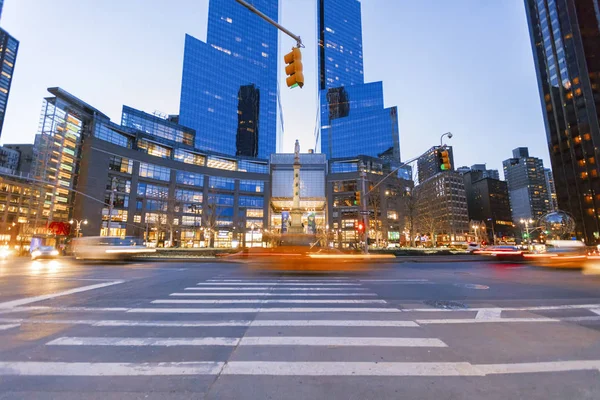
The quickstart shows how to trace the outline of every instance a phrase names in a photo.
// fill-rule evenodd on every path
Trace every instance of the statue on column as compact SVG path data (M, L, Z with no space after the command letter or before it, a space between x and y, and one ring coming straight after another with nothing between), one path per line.
M300 161L299 157L300 149L299 141L297 140L296 140L294 148L295 157L294 160L295 163L299 163Z

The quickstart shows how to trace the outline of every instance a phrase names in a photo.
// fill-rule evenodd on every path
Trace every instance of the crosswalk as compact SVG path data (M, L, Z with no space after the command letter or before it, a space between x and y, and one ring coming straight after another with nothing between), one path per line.
M196 373L210 375L223 372L227 366L227 374L239 374L277 375L285 371L303 370L296 363L313 363L317 371L325 366L348 363L342 356L335 362L336 354L343 349L368 349L360 362L376 366L387 352L394 349L423 349L428 352L449 347L441 339L424 335L422 327L413 321L402 319L400 310L381 298L361 281L350 278L315 279L310 277L299 279L271 278L215 278L186 285L171 293L166 293L132 308L114 308L111 319L77 320L62 320L63 324L88 325L87 330L76 329L76 334L57 335L44 343L44 347L59 360L51 363L14 361L21 367L11 370L14 374L47 376L52 375L111 375L109 364L116 364L112 371L117 375L164 375ZM147 349L150 361L156 361L156 354L164 355L159 363L124 363L118 349ZM96 348L96 362L83 362L78 358L70 363L68 350L78 351ZM269 349L274 361L284 366L275 372L269 361L261 357L254 362L247 357L253 353L253 349ZM173 351L178 348L188 349L196 355L186 371ZM19 319L4 319L6 326L18 325ZM234 350L242 357L239 361L232 356ZM227 355L209 359L220 351ZM221 368L215 368L211 363L221 363ZM76 363L81 366L76 369L71 366ZM10 373L0 369L0 375ZM132 319L126 315L137 316Z
M4 336L21 325L52 324L61 326L40 341L42 359L14 357L0 362L0 376L65 376L69 377L152 376L161 377L194 375L211 376L380 376L482 376L505 373L559 371L566 365L573 369L599 369L600 361L588 360L572 364L537 363L473 365L455 353L449 343L430 333L438 331L427 328L437 324L487 323L491 321L540 322L540 318L503 318L501 312L523 308L482 308L459 312L461 317L470 312L471 318L415 319L415 315L456 312L429 308L401 309L379 296L372 288L386 281L349 278L319 278L217 277L198 282L188 282L128 307L111 307L103 308L81 307L47 308L43 305L24 308L29 302L17 301L3 308L7 312L53 311L85 314L87 318L61 318L59 313L43 319L0 317L0 330ZM423 279L395 280L408 284L429 283ZM568 306L573 308L584 307L600 312L597 304ZM567 306L544 306L544 310Z

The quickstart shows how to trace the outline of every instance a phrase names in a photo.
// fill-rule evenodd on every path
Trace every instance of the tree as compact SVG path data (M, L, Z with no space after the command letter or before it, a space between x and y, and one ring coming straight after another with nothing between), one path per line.
M378 187L376 189L370 192L367 197L367 201L368 209L372 210L373 214L372 223L369 224L372 226L375 233L375 239L378 247L382 238L381 205L381 197L380 192ZM371 227L365 227L365 229L370 229ZM372 184L370 189L372 190Z
M417 210L418 196L415 190L410 191L405 191L403 194L404 202L405 224L405 230L408 231L410 239L410 246L415 248L415 240L417 228L418 208Z

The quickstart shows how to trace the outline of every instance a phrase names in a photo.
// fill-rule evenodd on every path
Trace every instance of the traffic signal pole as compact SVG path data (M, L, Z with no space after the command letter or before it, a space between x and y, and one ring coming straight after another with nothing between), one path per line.
M367 198L366 185L366 176L365 165L361 160L360 165L361 191L362 191L361 200L361 213L363 218L364 240L364 253L367 254L369 253L368 244L368 233L369 229L368 224Z
M295 40L299 48L304 46L300 37L294 34L290 31L266 15L244 0L235 0L240 4L269 23Z

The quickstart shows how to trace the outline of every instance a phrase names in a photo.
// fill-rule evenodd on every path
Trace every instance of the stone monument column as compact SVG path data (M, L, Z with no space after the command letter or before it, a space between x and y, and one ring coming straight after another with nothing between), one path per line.
M300 151L300 146L298 140L296 140L295 145L294 169L293 190L293 200L292 209L290 213L291 221L291 225L289 231L290 233L295 234L303 233L302 220L301 222L302 212L300 208L300 176L299 178L301 164L299 155Z

